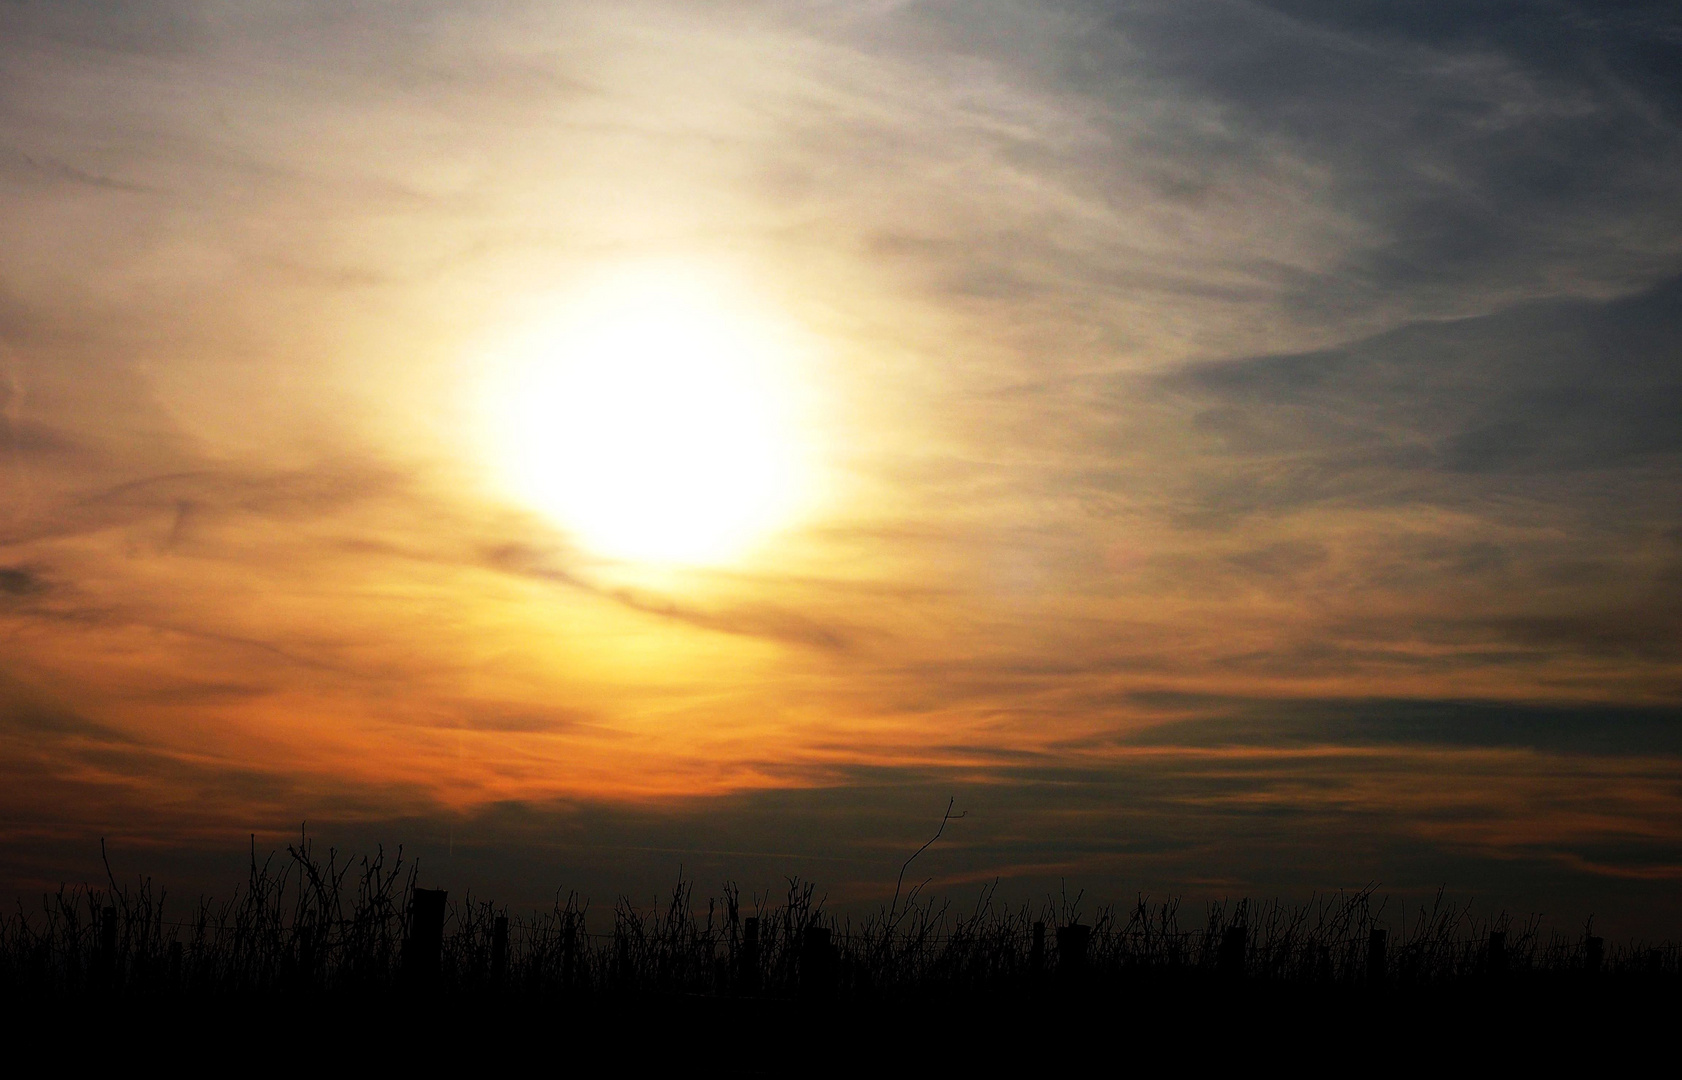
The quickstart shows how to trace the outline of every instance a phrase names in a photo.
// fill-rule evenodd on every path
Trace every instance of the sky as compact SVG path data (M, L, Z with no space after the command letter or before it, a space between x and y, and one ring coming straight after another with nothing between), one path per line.
M998 879L1005 895L1299 896L1375 884L1404 902L1436 891L1651 935L1682 926L1682 202L1682 16L1665 3L1191 2L381 3L0 1L0 885L21 893L98 875L102 836L120 869L200 886L301 829L347 848L403 844L437 885L537 901L559 885L642 896L681 872L762 889L800 873L842 904L879 901L948 803L965 812L916 869L954 897Z

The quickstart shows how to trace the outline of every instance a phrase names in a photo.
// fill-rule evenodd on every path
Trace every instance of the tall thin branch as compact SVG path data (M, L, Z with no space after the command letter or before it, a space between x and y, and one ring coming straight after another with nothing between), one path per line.
M955 796L949 798L949 802L937 832L904 862L899 874L893 899L888 916L888 923L891 929L905 875L911 863L941 837L946 825L950 820L961 819L967 815L967 811L954 815L952 811L955 804Z

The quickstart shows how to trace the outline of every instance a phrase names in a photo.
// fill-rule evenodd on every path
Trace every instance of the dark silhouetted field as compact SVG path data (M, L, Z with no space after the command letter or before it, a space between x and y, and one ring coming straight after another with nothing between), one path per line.
M745 899L732 885L703 900L683 881L659 907L590 911L576 895L564 895L547 911L513 913L489 901L417 888L416 866L386 852L352 860L316 852L307 840L265 859L253 855L248 883L225 902L167 903L151 882L67 888L16 909L0 926L0 984L18 1016L94 1018L90 1031L124 1030L125 1046L149 1038L124 1024L137 1018L199 1016L224 1036L270 1017L308 1016L358 1047L352 1032L404 1033L392 1051L454 1053L494 1034L499 1054L523 1037L566 1030L587 1040L579 1055L619 1044L650 1062L668 1052L698 1068L758 1072L779 1055L820 1055L801 1072L889 1055L995 1064L1112 1052L1122 1039L1136 1058L1191 1047L1199 1053L1271 1053L1292 1040L1312 1055L1391 1033L1364 1050L1402 1056L1451 1041L1519 1039L1533 1052L1538 1028L1561 1047L1644 1010L1672 1011L1680 985L1677 948L1544 931L1535 920L1484 919L1445 901L1406 912L1363 890L1298 906L1247 901L1212 905L1192 916L1174 901L1080 910L1079 900L1053 899L1036 909L999 906L990 889L964 908L912 894L865 918L832 918L810 884L791 879L782 895Z

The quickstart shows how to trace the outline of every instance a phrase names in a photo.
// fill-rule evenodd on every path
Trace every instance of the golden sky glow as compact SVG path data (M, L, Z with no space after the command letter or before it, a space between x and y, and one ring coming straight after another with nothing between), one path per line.
M1621 30L1605 29L1603 66L1535 54L1499 33L1435 38L1264 6L475 4L327 8L179 3L151 15L84 5L9 6L0 22L0 691L16 843L68 842L133 820L145 835L240 835L300 821L486 820L510 807L662 813L708 801L960 784L1035 822L1151 813L1372 815L1398 843L1610 875L1679 875L1674 736L1682 692L1682 489L1674 342L1682 237L1671 180L1681 152L1666 91L1619 67ZM1081 864L995 836L951 873ZM1096 777L1138 777L1088 805L1058 801ZM1482 824L1448 823L1432 809L1468 800ZM1543 183L1541 159L1584 162Z

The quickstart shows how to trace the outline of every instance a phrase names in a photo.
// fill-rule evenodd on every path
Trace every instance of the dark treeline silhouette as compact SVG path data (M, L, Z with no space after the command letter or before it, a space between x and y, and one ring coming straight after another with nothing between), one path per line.
M595 919L577 894L566 894L550 910L516 915L488 901L419 888L416 865L384 852L348 861L332 850L322 858L306 839L263 860L253 852L247 884L223 901L202 899L182 912L148 881L60 889L32 912L22 904L0 924L0 987L17 996L119 995L127 998L292 993L381 994L420 990L441 996L670 996L841 1001L905 1001L935 996L1097 994L1140 987L1219 991L1237 986L1337 992L1478 991L1529 986L1634 988L1669 995L1681 981L1677 945L1605 942L1591 933L1544 932L1537 919L1484 918L1441 898L1411 911L1391 910L1369 889L1303 903L1214 903L1192 921L1175 901L1081 911L1080 898L1056 897L1038 908L1001 906L990 887L964 908L918 896L866 917L836 917L825 911L811 884L791 879L781 895L745 899L733 885L703 902L683 880L662 903L641 910L622 899Z

